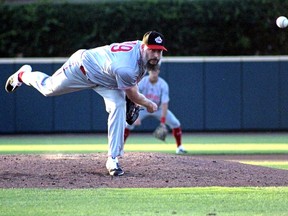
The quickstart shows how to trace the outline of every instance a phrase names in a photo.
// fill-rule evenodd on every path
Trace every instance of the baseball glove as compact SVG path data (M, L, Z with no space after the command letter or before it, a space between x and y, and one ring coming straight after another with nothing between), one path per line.
M136 104L132 101L126 96L126 122L130 125L132 125L137 119L139 115L140 110L143 110L140 106Z
M165 124L160 124L154 131L153 133L154 137L161 140L165 142L166 137L168 133L168 130Z

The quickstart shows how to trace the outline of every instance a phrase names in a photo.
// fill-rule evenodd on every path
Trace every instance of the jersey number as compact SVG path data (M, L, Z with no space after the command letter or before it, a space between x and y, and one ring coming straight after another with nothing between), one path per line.
M136 43L137 42L124 42L122 43L117 43L113 45L112 44L111 51L112 52L126 52L131 51L134 47Z

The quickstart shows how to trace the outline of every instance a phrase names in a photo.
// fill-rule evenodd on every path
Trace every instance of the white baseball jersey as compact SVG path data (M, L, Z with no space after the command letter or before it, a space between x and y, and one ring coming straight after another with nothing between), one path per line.
M124 140L123 136L126 123L126 109L125 92L122 90L135 86L144 76L146 72L141 57L141 50L142 41L133 41L113 44L91 49L81 49L77 51L51 76L42 72L36 71L29 73L24 73L22 79L24 83L33 87L46 96L55 96L86 89L92 89L104 98L106 110L109 114L108 119L108 142L109 144L108 155L112 157L116 157L123 154ZM86 70L83 73L82 67Z
M149 80L149 76L145 76L139 83L139 91L147 98L151 100L158 105L159 108L162 103L168 103L169 101L169 87L166 81L160 77L158 77L158 81L155 83L151 83Z
M108 88L115 89L125 89L136 85L142 78L145 74L145 70L142 64L140 53L140 47L142 43L141 41L128 41L130 42L116 43L96 48L87 50L82 53L82 65L86 70L88 79L94 83Z

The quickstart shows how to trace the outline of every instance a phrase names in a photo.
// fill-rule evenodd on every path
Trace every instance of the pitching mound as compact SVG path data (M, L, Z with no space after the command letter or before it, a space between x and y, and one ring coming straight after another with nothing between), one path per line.
M244 164L230 161L232 159L239 160L244 156L204 156L178 155L155 153L134 153L128 152L124 157L120 159L121 165L126 173L120 177L113 177L109 176L105 167L106 159L106 154L102 153L94 154L62 154L40 155L0 155L0 188L110 188L163 187L185 187L220 186L288 186L288 171ZM267 159L272 156L249 156L258 159ZM287 156L274 156L274 160L282 157L287 161Z

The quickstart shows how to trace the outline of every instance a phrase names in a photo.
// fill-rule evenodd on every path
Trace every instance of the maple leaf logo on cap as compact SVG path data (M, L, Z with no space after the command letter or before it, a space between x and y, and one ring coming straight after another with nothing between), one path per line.
M159 35L156 39L155 37L155 41L156 43L160 43L161 44L163 40L162 39Z

